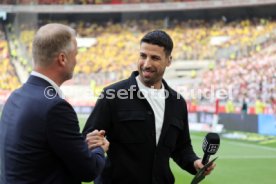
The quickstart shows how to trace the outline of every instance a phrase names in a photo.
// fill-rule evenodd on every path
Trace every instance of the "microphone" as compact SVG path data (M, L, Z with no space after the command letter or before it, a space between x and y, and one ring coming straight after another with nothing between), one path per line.
M214 155L217 151L219 147L220 143L220 138L218 134L216 133L208 133L205 137L203 142L202 147L204 154L202 161L202 164L205 165L209 162L210 155Z

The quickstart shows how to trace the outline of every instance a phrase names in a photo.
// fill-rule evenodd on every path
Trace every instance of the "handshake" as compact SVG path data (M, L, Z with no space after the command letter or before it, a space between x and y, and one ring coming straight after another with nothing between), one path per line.
M86 141L88 145L88 148L92 150L93 149L100 146L101 147L102 147L105 152L108 150L110 142L109 144L109 142L105 137L105 131L103 130L95 130L91 132L86 135Z

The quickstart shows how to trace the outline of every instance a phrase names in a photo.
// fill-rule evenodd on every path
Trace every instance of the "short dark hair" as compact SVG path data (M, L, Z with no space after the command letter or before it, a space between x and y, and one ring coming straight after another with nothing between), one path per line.
M155 30L148 33L141 39L140 44L144 42L145 43L147 43L157 45L161 47L164 47L165 52L166 56L170 56L173 49L173 42L170 36L165 32L161 30Z

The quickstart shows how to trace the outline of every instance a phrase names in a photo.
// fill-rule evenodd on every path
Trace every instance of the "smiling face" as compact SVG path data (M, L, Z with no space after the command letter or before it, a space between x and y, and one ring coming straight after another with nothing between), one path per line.
M152 85L155 89L159 89L161 88L162 80L166 67L168 67L171 63L171 56L167 56L163 47L156 45L143 42L142 42L140 46L140 58L139 56L138 64L139 78L142 83L148 87L152 87Z

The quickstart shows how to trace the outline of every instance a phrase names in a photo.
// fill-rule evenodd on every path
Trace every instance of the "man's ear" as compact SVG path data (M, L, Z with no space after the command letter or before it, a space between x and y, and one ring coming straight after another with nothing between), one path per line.
M66 57L65 53L62 52L58 54L58 64L61 66L65 66L66 62Z
M170 66L172 62L172 56L169 56L168 61L168 65L166 66Z

